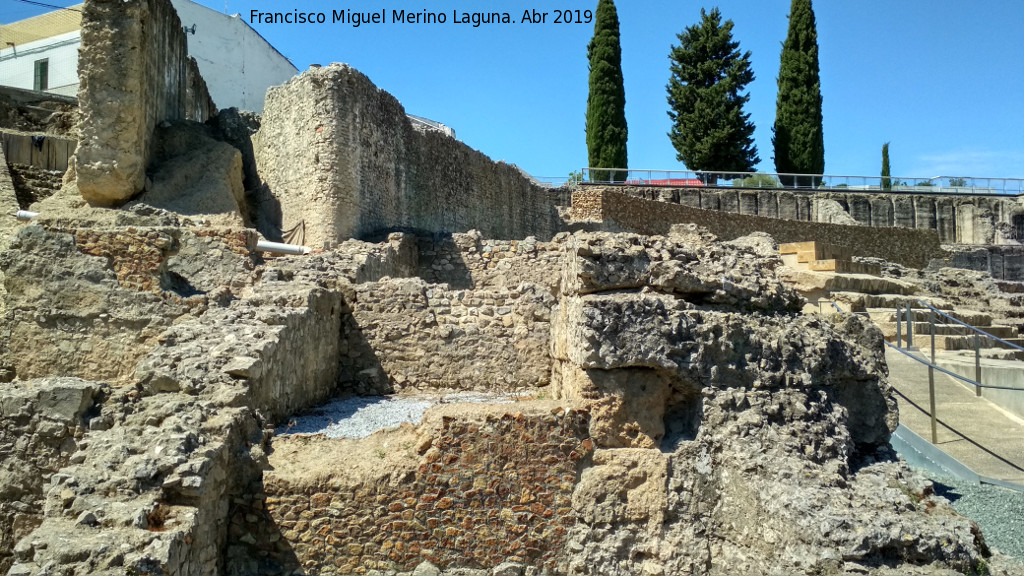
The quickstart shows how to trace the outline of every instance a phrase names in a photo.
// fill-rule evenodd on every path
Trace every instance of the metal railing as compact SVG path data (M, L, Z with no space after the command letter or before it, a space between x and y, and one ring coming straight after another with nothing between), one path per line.
M896 308L897 327L896 344L883 340L884 344L928 368L931 439L933 445L937 443L937 426L938 422L935 389L935 370L975 387L976 396L981 396L981 389L991 389L1024 392L1024 388L1001 386L981 383L979 335L984 335L1019 349L1021 348L985 332L943 312L923 301L916 301L929 309L930 361L915 356L909 351L913 344L913 310L909 301L906 309L907 319L907 349L902 348L901 318L905 310ZM935 363L935 318L937 313L957 323L966 326L975 332L975 379L971 379L939 366ZM834 300L826 301L838 312L845 313ZM822 302L820 299L818 303L820 312Z
M843 175L827 174L821 175L803 174L639 169L582 168L582 184L597 184L675 187L711 187L720 188L826 190L906 194L1024 195L1024 178L1002 178L946 176L920 177Z
M933 311L933 312L974 333L975 337L981 336L998 342L1008 348L1024 352L1024 348L985 331L950 315L926 302L922 300L917 300L917 303Z

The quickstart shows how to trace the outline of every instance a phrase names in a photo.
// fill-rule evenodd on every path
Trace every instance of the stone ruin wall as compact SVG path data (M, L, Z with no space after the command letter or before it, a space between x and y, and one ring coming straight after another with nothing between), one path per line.
M587 413L522 406L491 414L446 416L430 437L420 441L414 464L400 481L353 484L329 476L315 485L301 487L270 473L258 493L232 512L232 533L238 538L230 562L247 568L249 574L263 574L268 563L286 571L300 569L322 573L357 574L372 570L412 570L426 560L439 566L472 565L491 568L506 562L555 569L574 519L572 512L572 492L594 448L587 434Z
M548 192L530 183L514 166L494 161L445 134L412 127L400 103L391 95L373 85L364 75L345 65L337 64L312 70L268 91L260 132L253 139L259 175L280 204L283 231L303 224L305 244L315 248L333 245L351 237L360 238L387 230L402 229L452 233L476 228L491 238L513 239L533 235L547 239L559 229L558 215Z
M199 280L199 286L174 286L180 272L193 276L192 271L178 268L181 262L206 255L207 263L222 274L215 282L225 285L244 283L255 263L248 250L256 243L251 231L212 229L183 232L176 227L146 226L102 229L43 219L40 226L25 227L11 240L9 249L0 256L0 275L6 307L2 311L6 332L0 340L0 381L56 375L122 382L133 377L137 363L156 343L157 337L174 322L201 313L206 304L192 292L217 288ZM55 267L69 274L53 274ZM235 261L230 256L245 253ZM177 257L184 248L185 257Z
M35 388L6 383L0 385L0 454L4 454L3 465L0 469L0 572L6 574L12 563L12 553L18 541L25 537L41 523L41 511L45 502L43 490L46 479L68 464L70 457L87 431L86 415L104 394L104 385L71 378L53 378Z
M177 14L169 0L91 0L84 4L82 23L82 45L79 58L81 143L76 153L74 163L79 193L91 204L106 206L120 204L146 187L146 171L149 166L154 130L160 122L186 120L205 122L216 110L196 64L187 54L187 41Z
M296 437L275 440L275 454L308 452L317 471L292 470L271 454L272 471L235 503L230 514L228 562L256 574L275 574L299 569L327 574L375 574L410 570L430 561L449 574L563 574L710 573L739 566L758 573L768 563L799 574L810 568L786 564L788 551L810 549L842 550L844 562L872 562L878 553L897 565L932 549L936 538L948 539L943 561L969 566L970 527L931 520L927 536L905 518L909 513L920 521L925 505L890 512L868 500L895 497L902 488L878 490L877 481L900 485L892 470L865 472L862 481L850 472L854 454L871 453L886 442L896 414L880 371L880 340L855 317L837 326L792 313L799 300L754 263L770 257L770 244L754 238L723 247L696 233L673 238L600 235L567 237L560 243L559 292L550 334L553 381L539 390L562 400L491 406L449 405L428 413L425 423L355 441ZM822 535L802 518L820 505L855 526L864 526L859 509L890 527L878 532L839 529ZM350 473L349 466L327 464L353 454L377 461L374 474ZM856 503L849 515L824 503L850 497ZM475 246L472 235L456 235L454 246ZM398 350L374 349L385 366ZM766 547L750 540L756 532L774 543ZM818 554L817 569L832 561ZM795 498L801 498L801 512L792 512Z
M546 568L570 574L587 565L602 573L670 572L752 557L752 567L791 566L779 553L760 550L743 535L773 524L774 550L827 549L854 561L880 553L891 563L920 557L970 568L980 560L968 523L952 517L879 513L886 498L902 498L899 510L919 510L901 490L918 491L893 468L851 470L852 458L885 443L893 413L878 365L880 341L854 317L836 325L793 313L799 299L769 272L779 262L767 240L758 236L721 245L694 231L670 238L576 234L545 242L486 241L474 233L420 241L397 235L378 245L349 240L335 252L270 260L258 275L247 274L242 245L213 259L193 229L179 248L192 262L169 262L162 272L193 288L203 311L176 319L147 351L128 387L85 383L96 391L67 424L42 426L24 420L23 410L5 404L0 428L20 434L32 425L49 435L17 447L0 441L0 450L21 450L40 465L4 477L31 487L19 501L45 504L29 517L17 504L0 514L3 529L30 533L2 552L16 574L36 574L49 564L69 574L139 571L211 576L244 567L247 573L279 574L285 567L318 568L321 574L413 567L426 559L473 576L513 562L512 574ZM392 386L431 391L458 377L486 390L517 388L560 398L490 406L447 405L428 413L426 423L353 442L273 438L266 427L347 388L345 326L358 329ZM445 344L444 300L460 293L471 300L487 292L513 302L482 302L461 326L487 324L476 338ZM859 502L843 517L849 526L898 526L864 534L840 529L826 536L800 528L802 515L840 514L813 507L838 499ZM278 459L283 452L325 449L304 480ZM426 273L468 274L469 287L456 288L405 276ZM378 464L378 475L354 474L345 463L351 449ZM404 373L413 347L437 356L436 363L421 363L416 384ZM502 381L518 339L530 343L514 382ZM545 285L512 282L531 266ZM797 507L790 496L795 478L807 499ZM616 538L644 544L618 555ZM57 385L35 380L14 385L47 390ZM512 327L498 320L501 305L511 308ZM24 241L11 260L37 251ZM679 452L674 456L658 449L671 438ZM131 285L141 303L154 292ZM71 243L72 235L48 231L45 235ZM395 332L405 322L425 333ZM874 482L904 486L880 493ZM445 269L461 259L466 271ZM417 244L433 253L420 260Z
M467 390L521 390L548 385L552 367L548 355L551 313L556 303L563 234L551 242L486 240L476 231L444 239L418 238L415 268L408 275L416 274L417 278L375 280L357 285L347 301L351 316L343 320L341 370L344 389L361 394L398 392L404 390L457 388Z
M467 390L515 390L546 385L550 379L550 362L547 357L550 316L555 299L545 290L525 283L516 288L451 289L444 285L429 285L418 279L383 281L358 285L350 302L352 314L343 331L342 346L346 352L342 359L344 377L350 390L361 394L399 392L407 390L457 388Z
M573 213L576 218L599 221L614 229L645 234L666 234L674 224L693 223L701 226L723 239L732 239L758 231L766 232L778 242L799 242L811 240L852 248L858 256L876 257L917 269L927 266L931 259L946 256L940 246L938 234L934 230L892 228L881 235L873 228L759 216L718 210L697 209L686 205L658 202L623 193L616 189L588 187L573 195Z
M832 211L824 208L823 202L835 202L849 217L849 222L877 228L904 228L936 230L942 243L997 245L1020 239L1016 219L1024 215L1024 207L1016 197L981 195L949 195L939 194L818 191L674 188L618 186L610 189L634 196L695 208L810 222L832 222Z

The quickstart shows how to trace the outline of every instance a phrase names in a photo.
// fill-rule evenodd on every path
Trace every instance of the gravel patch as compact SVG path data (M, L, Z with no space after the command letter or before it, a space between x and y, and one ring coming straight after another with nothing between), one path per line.
M977 484L948 477L925 473L934 483L935 492L950 501L954 509L961 514L975 521L980 527L988 545L1002 553L1024 561L1024 493L988 484Z
M358 397L334 400L307 413L292 418L287 426L278 430L281 436L323 434L329 438L364 438L377 431L396 427L404 423L418 424L427 410L432 406L443 403L510 403L515 401L516 397L506 394L463 393L381 397Z

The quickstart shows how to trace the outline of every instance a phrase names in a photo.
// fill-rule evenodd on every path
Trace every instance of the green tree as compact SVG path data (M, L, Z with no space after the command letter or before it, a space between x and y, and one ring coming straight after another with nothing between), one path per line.
M715 8L709 13L701 9L701 23L686 28L683 33L677 35L680 45L670 48L671 76L667 86L669 111L673 124L669 137L677 152L677 158L693 171L712 171L751 172L760 160L753 140L754 126L748 114L742 111L750 96L741 92L755 78L750 63L751 52L740 53L738 43L732 40L733 21L727 20L723 23L719 9ZM717 176L710 174L708 180L714 181Z
M778 179L768 174L760 173L756 173L739 181L739 186L746 188L758 188L762 189L767 188L777 188L781 185Z
M949 185L952 187L967 187L967 182L966 178L959 177L949 178Z
M627 141L628 131L625 116L625 96L621 63L621 53L618 16L613 0L599 0L596 11L594 35L587 47L589 63L589 91L586 116L586 133L589 166L596 168L628 168ZM626 180L625 170L618 172L595 171L591 173L591 179L599 181L612 180L619 181Z
M887 141L882 148L881 186L881 189L886 190L891 190L892 186L892 182L890 176L889 145Z
M787 36L782 48L778 84L776 117L773 132L774 161L777 173L786 173L819 175L824 173L824 150L822 104L819 73L819 51L817 41L816 24L811 0L792 0ZM797 184L792 177L780 177L787 188ZM816 188L818 179L812 179L811 186Z

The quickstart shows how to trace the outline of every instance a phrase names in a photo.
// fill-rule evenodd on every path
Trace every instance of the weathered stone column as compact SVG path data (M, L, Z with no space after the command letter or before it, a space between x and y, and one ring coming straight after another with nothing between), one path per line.
M915 228L915 214L913 197L900 195L893 198L893 222L895 227Z
M863 195L855 194L847 194L848 211L851 217L861 224L870 226L872 224L871 219L871 205L869 199Z
M893 223L893 202L891 198L887 196L877 196L870 200L871 213L870 211L871 221L871 226L876 228L887 227L892 227Z

